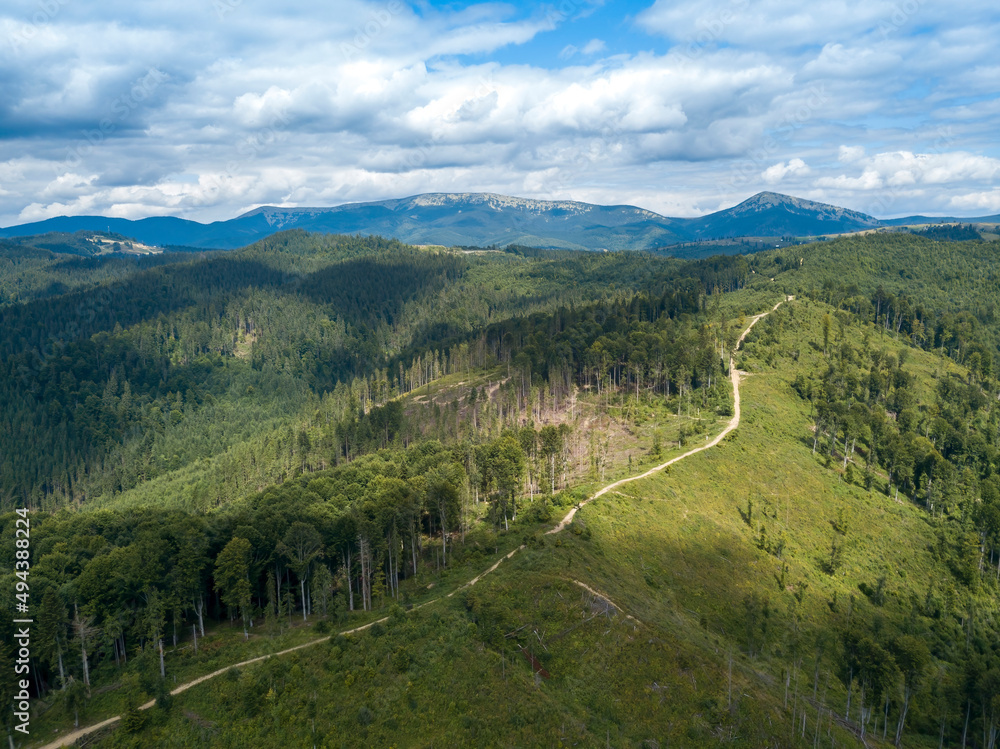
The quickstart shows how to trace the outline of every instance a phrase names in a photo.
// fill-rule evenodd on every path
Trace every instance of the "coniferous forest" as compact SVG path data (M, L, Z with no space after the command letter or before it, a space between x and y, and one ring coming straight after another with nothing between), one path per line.
M30 589L33 734L30 743L13 735L13 715L4 718L13 745L36 746L112 716L118 721L85 739L95 746L887 746L996 748L1000 725L1000 296L996 243L963 237L877 233L745 255L686 260L643 254L411 246L377 237L319 235L293 229L236 251L80 257L10 240L0 244L0 555L9 609ZM737 415L733 378L740 380L740 424L717 445L588 501L597 491L710 443ZM0 679L6 705L14 700L14 624L0 621ZM30 544L16 544L18 519L30 518ZM201 686L176 688L228 667Z

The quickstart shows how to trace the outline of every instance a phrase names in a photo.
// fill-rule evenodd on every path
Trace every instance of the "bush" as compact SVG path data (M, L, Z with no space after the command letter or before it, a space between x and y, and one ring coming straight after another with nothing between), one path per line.
M403 673L408 670L412 661L411 655L405 647L400 647L392 657L393 665L397 673Z
M164 712L169 712L172 705L173 698L171 694L168 686L165 681L161 680L156 691L155 703L157 708Z
M389 613L389 622L393 625L398 625L406 622L406 615L404 607L397 603L391 605Z
M123 732L127 734L131 734L136 733L142 729L146 722L147 717L145 713L139 711L137 707L132 707L123 714L120 725Z
M521 512L519 519L527 523L541 523L549 521L552 518L551 505L547 497L537 499Z

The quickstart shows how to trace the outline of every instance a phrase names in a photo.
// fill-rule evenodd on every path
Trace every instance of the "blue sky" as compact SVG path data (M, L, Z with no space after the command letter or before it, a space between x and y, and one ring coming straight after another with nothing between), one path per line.
M321 206L434 192L495 192L526 197L637 205L669 215L690 217L733 205L760 190L773 190L887 217L914 214L973 216L1000 213L1000 66L996 53L1000 16L992 1L969 0L960 6L938 0L841 0L803 4L789 0L722 0L635 2L568 0L541 6L525 3L340 2L329 5L220 0L160 4L66 0L7 0L0 11L0 226L60 215L101 214L132 218L171 214L204 221L228 218L260 205Z

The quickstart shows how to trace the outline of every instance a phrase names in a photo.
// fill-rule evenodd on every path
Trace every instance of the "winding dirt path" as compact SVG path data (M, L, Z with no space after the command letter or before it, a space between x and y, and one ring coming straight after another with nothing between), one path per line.
M722 432L708 443L665 462L638 475L618 480L602 488L590 497L576 505L547 535L559 533L571 523L577 511L590 502L627 483L648 477L679 461L715 446L739 426L741 414L739 385L741 372L735 368L734 356L730 357L731 379L734 391L734 415ZM233 669L281 656L331 640L335 636L345 635L366 630L375 624L389 621L387 616L369 623L277 652L260 656L227 666L176 687L169 694L176 695ZM117 723L122 717L118 715L89 726L77 729L45 745L40 749L57 749L68 746L83 737ZM526 547L521 545L502 557L489 568L445 596L451 597L461 590L473 586L481 579L497 569L504 560L509 559ZM739 348L747 334L758 321L778 308L783 302L778 302L771 310L754 316L738 339L734 350ZM604 599L620 610L610 599L581 582L572 580L575 584ZM138 710L147 710L154 706L155 699L139 706ZM416 606L413 610L427 606L441 600L437 598ZM789 296L783 301L790 301L795 297ZM628 618L638 622L634 617L626 614Z
M679 461L717 445L729 434L739 426L741 415L741 406L739 385L742 372L736 369L733 355L730 359L730 370L734 393L734 415L722 432L705 445L693 449L652 468L641 474L616 481L602 488L590 497L572 508L562 521L546 534L554 534L562 531L567 525L571 523L578 509L609 492L627 483L648 477ZM775 311L784 302L778 302L771 310L754 316L737 341L735 349L738 350L747 334L757 322L771 312ZM791 301L794 297L788 296L785 301Z
M177 695L191 688L225 673L230 670L284 655L325 642L329 641L336 635L329 635L318 639L280 651L256 657L227 666L178 686L170 691L170 695ZM40 749L57 749L68 746L83 737L119 722L122 716L118 715L107 719L96 724L75 730L45 745ZM387 616L357 627L339 633L335 636L345 635L365 630L377 623L383 623L389 620ZM147 710L155 706L155 699L138 706L138 710Z

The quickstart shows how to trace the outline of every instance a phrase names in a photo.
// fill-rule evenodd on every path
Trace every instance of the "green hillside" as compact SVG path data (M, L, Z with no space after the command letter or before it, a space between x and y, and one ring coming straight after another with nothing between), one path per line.
M821 341L824 307L797 305L759 338L778 335L774 367L748 355L744 364L756 371L744 384L744 421L735 437L718 447L585 507L568 533L553 540L525 526L527 548L472 589L409 614L389 608L390 621L374 631L321 645L287 662L247 667L225 681L218 696L204 689L178 697L167 716L155 716L139 744L169 736L228 745L242 741L264 746L319 741L319 745L474 743L509 745L553 742L634 746L650 739L684 745L812 745L819 729L820 743L851 744L858 731L861 677L854 680L850 721L846 715L846 661L885 679L877 696L889 696L889 741L894 735L905 687L907 647L919 641L912 708L902 743L916 747L943 727L950 743L960 737L963 689L990 688L988 677L964 684L982 656L995 658L997 599L993 574L957 580L955 549L940 548L957 517L933 517L910 502L898 502L878 484L870 491L844 480L844 473L811 451L810 409L792 387L793 378L823 366L823 356L807 344ZM926 387L949 366L934 356L913 351L906 366ZM879 702L868 717L869 745L879 745L885 725ZM233 727L192 719L235 709ZM857 345L864 331L846 328L845 343ZM315 729L292 718L304 711L315 716ZM835 570L828 569L832 543L841 548ZM440 699L441 684L461 699ZM548 676L533 676L532 657ZM749 348L768 357L759 339ZM107 745L130 746L124 737ZM575 580L603 594L595 597Z
M109 292L119 330L53 328L41 309L23 306L5 320L61 332L40 371L79 359L107 378L92 380L110 441L86 460L89 492L59 492L15 478L7 486L41 509L32 514L32 605L38 608L36 743L116 714L124 717L97 737L99 746L836 746L990 746L1000 724L1000 488L995 331L988 304L993 261L981 243L876 235L736 258L688 262L631 256L427 253L365 239L328 240L294 232L220 266L210 259L150 271ZM583 505L565 531L547 533L571 508L616 478L633 476L709 442L734 415L727 360L742 329L788 294L796 295L752 328L738 356L742 421L721 443ZM74 444L26 401L8 398L4 411ZM174 696L170 689L232 664L310 642L306 648L232 669ZM173 330L163 355L141 348L154 323ZM182 396L160 428L145 419ZM25 476L66 469L57 454ZM154 463L162 445L177 445L174 462ZM13 514L4 517L4 536L13 539ZM169 385L187 375L188 391Z

